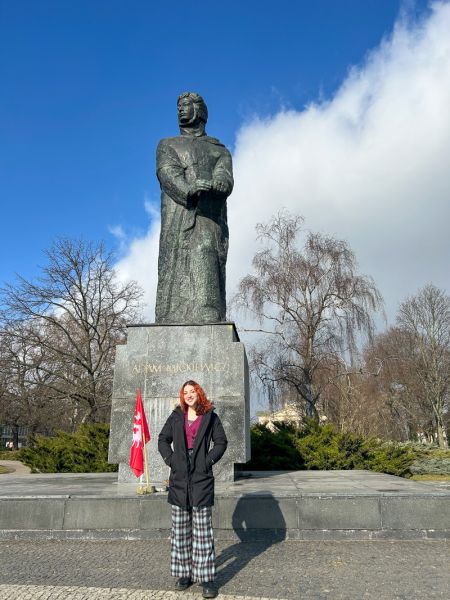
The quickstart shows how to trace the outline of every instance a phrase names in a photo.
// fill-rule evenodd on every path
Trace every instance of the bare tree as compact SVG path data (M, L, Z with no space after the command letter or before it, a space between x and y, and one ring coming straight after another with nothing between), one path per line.
M437 441L441 447L447 447L448 443L446 431L449 418L450 348L450 297L441 290L432 285L428 285L401 304L397 318L397 325L377 336L372 344L365 349L364 358L366 370L377 369L378 376L365 384L363 395L368 414L372 405L377 405L382 419L371 423L377 429L376 433L385 437L407 440Z
M445 416L448 412L449 406L450 374L450 296L435 286L430 284L421 289L417 294L407 299L401 304L397 320L399 326L406 332L408 341L407 352L408 363L414 371L426 403L432 415L440 447L448 447L445 422Z
M108 416L112 386L112 371L116 345L124 341L126 322L137 318L142 292L135 282L123 284L118 281L114 271L112 254L106 252L102 244L95 245L79 240L60 239L46 252L47 262L39 279L31 282L19 276L17 284L7 286L2 290L4 310L2 317L2 332L14 341L11 347L27 349L23 364L29 367L28 372L39 384L41 392L51 401L70 401L74 409L76 420L85 421L105 420Z
M362 391L366 377L361 368L356 369L343 361L339 363L335 358L328 367L318 370L317 377L320 387L323 391L320 409L324 416L338 427L341 431L349 431L366 435L366 418L367 409Z
M27 324L17 324L14 333L10 333L7 329L0 330L0 423L12 427L14 447L18 448L18 432L20 427L25 427L30 437L37 432L47 433L56 427L62 427L67 416L67 400L52 401L45 392L45 381L48 377L39 367L44 362L44 348L35 349L28 341L28 334L23 329Z
M364 351L364 357L365 369L371 370L376 376L365 382L363 388L363 396L366 409L366 415L374 415L368 424L371 428L370 434L390 439L407 440L416 441L420 432L431 435L432 427L429 411L424 400L423 394L410 359L411 336L405 330L399 327L390 327L384 332L376 336L374 340Z
M305 407L307 416L318 419L317 407L324 388L319 372L330 369L330 376L335 377L337 367L344 362L343 357L352 362L360 335L371 336L373 331L372 313L382 306L381 296L371 278L358 274L355 256L346 242L324 234L302 231L302 217L280 212L267 223L257 225L257 237L265 246L255 254L253 261L255 273L242 279L235 300L237 306L250 312L258 320L259 328L252 330L266 334L265 339L254 348L252 362L263 384L287 384L295 390L299 403ZM304 242L300 248L300 236Z

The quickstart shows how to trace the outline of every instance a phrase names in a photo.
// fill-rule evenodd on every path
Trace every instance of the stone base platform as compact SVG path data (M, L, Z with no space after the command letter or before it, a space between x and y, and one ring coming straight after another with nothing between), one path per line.
M358 539L425 539L450 538L450 488L436 484L427 484L367 471L293 471L289 472L244 472L236 482L216 482L216 502L213 512L216 539L251 541L269 539L273 542L288 539L313 540ZM170 507L167 503L167 494L162 492L144 496L136 495L137 484L119 484L115 474L56 474L22 475L8 474L0 476L0 539L144 539L168 537L170 529Z

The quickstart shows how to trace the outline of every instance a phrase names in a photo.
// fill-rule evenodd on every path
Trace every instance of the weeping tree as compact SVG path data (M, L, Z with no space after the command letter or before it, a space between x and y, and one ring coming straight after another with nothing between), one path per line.
M116 345L124 341L126 323L137 319L140 309L141 290L135 282L123 283L119 281L113 267L113 255L105 250L102 244L94 244L81 240L59 239L46 253L47 262L39 277L32 281L19 277L16 283L8 285L2 290L2 307L0 332L7 350L2 357L9 360L3 367L10 373L9 382L2 399L15 398L23 402L38 390L47 403L67 408L67 402L72 409L73 423L102 421L108 418L112 388L113 365Z
M371 337L373 332L373 313L382 308L382 298L372 279L358 273L355 255L346 241L329 236L304 230L302 217L281 211L267 223L256 225L257 237L262 246L253 257L254 272L241 279L234 304L254 317L257 327L245 330L263 334L262 340L252 348L251 360L254 371L265 387L294 390L296 400L309 418L318 419L318 406L327 378L322 374L329 371L329 379L340 375L354 359L358 340L363 336Z

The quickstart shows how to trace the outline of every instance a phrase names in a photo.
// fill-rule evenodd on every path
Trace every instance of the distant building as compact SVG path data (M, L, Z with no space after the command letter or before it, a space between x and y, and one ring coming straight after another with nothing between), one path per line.
M261 412L255 413L258 419L258 423L264 425L273 432L276 431L275 422L289 423L297 427L301 426L303 422L303 417L299 409L295 406L291 404L286 404L286 406L278 411L270 413L266 412Z
M17 427L17 433L15 432L16 428L6 425L0 425L0 447L10 447L10 444L15 442L14 441L15 436L17 436L18 446L19 448L26 444L27 437L28 433L28 428L23 426L23 427Z

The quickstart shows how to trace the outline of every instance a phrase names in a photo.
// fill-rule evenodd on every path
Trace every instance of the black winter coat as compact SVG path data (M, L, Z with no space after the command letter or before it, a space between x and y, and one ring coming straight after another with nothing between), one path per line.
M195 438L191 460L193 467L192 472L188 471L188 461L187 444L185 432L185 415L181 407L177 407L170 415L158 437L158 449L164 461L171 469L169 484L168 502L181 507L194 506L212 506L214 502L214 479L212 467L223 455L227 446L227 439L220 418L213 412L214 408L204 414L200 427Z

